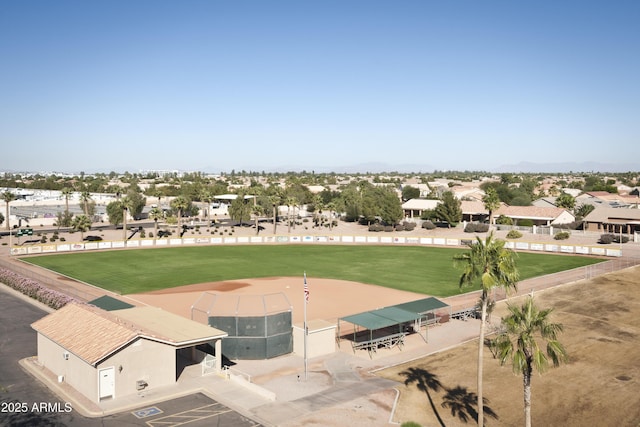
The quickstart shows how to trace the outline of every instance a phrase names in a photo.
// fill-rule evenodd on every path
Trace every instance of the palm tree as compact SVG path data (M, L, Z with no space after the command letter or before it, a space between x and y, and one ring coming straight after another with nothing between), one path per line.
M295 206L297 206L298 200L294 197L287 197L285 201L286 206L287 204L288 210L288 233L290 233L292 223L291 218L291 208L293 205L294 209L294 215L295 213Z
M170 203L171 207L177 211L178 225L178 229L181 233L181 221L182 213L188 208L190 204L190 200L183 196L177 196Z
M84 240L84 232L88 231L91 227L91 221L87 215L78 215L73 218L71 226L75 230L81 232L81 239Z
M263 213L263 209L261 205L258 205L254 203L254 205L252 209L252 212L254 216L255 225L256 231L256 235L259 234L259 223L258 225L259 220L259 216Z
M64 187L61 191L62 196L65 198L65 210L66 216L68 219L69 215L69 199L73 193L73 189L68 187Z
M83 208L85 215L89 216L89 207L88 205L92 198L90 192L86 191L83 191L80 195L80 200L81 200L83 204Z
M478 390L477 394L478 400L478 425L482 427L484 422L483 403L483 386L482 382L483 368L483 351L487 311L487 307L489 303L489 292L496 288L504 288L505 290L516 289L519 276L515 260L515 254L511 249L505 248L505 241L494 238L493 232L483 240L476 236L476 243L467 243L471 250L466 253L454 256L455 261L464 264L464 269L459 281L460 288L476 284L480 278L482 294L480 299L481 309L481 320L478 347Z
M563 330L562 324L549 322L549 317L553 309L539 310L534 303L533 296L528 296L521 307L509 305L509 315L501 320L505 330L493 340L492 345L497 352L501 365L510 362L514 373L523 375L524 395L524 404L525 426L531 427L531 377L534 369L541 373L545 371L550 361L556 368L562 362L566 362L568 358L565 348L557 339L558 334ZM546 351L543 351L538 340L546 341Z
M270 200L272 206L273 212L272 211L273 217L273 232L274 236L276 234L277 226L277 217L278 209L280 202L280 197L276 195L273 195L269 197L269 202Z
M208 207L211 202L212 198L212 195L210 191L206 189L202 189L199 194L200 199L203 205L202 209L204 218L208 218Z
M323 206L323 202L322 198L320 194L315 194L312 202L314 210L313 213L313 221L315 225L320 225L321 220L320 219L320 215L322 212Z
M325 206L328 211L329 219L329 229L331 232L333 225L333 213L336 209L336 205L335 202L332 201L328 203Z
M157 238L158 230L158 220L163 218L164 216L164 212L160 209L157 207L153 207L149 212L148 217L154 221L154 245Z
M485 192L485 194L482 198L482 201L484 204L485 209L489 212L489 225L493 224L493 214L500 206L500 201L497 191L492 187L488 187Z
M120 199L121 210L122 208L123 214L123 241L127 242L127 219L128 211L130 207L131 203L131 199L127 196L125 196Z
M9 191L6 191L2 193L2 200L3 200L5 204L6 214L6 229L9 230L10 228L9 211L10 213L9 206L10 202L14 200L16 198L15 194Z

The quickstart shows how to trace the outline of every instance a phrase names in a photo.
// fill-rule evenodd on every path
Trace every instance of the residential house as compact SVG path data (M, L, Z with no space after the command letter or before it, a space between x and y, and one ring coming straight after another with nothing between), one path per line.
M564 208L552 207L524 206L505 206L499 207L498 211L494 214L497 217L501 215L511 218L515 224L524 219L531 220L535 226L547 226L571 223L575 221L575 216Z
M622 233L627 234L640 233L640 209L616 208L598 206L589 214L584 219L585 225L585 229L589 231L597 231L605 233Z

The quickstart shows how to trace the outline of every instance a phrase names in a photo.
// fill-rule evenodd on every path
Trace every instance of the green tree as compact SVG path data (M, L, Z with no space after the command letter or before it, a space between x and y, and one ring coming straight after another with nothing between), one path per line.
M441 203L438 204L434 210L439 220L448 222L449 229L452 225L455 227L462 219L461 201L456 198L452 192L448 191L443 193Z
M569 194L565 193L561 193L556 199L555 203L557 207L566 208L564 209L570 210L570 211L574 209L576 201L574 197Z
M237 221L242 224L250 220L251 213L252 211L252 207L247 198L245 193L242 191L237 194L237 196L231 203L229 207L229 215L231 219Z
M486 325L487 309L489 302L489 292L496 288L517 289L519 274L515 261L516 255L512 250L505 247L505 241L495 238L493 232L483 240L476 236L476 241L468 244L470 251L453 257L457 264L462 264L464 268L458 283L461 289L470 286L476 286L479 279L482 293L480 298L481 310L481 320L478 347L478 376L477 380L478 394L478 425L482 426L484 422L483 405L483 350Z
M141 192L134 187L130 187L126 192L127 204L127 208L129 211L131 217L135 219L139 218L146 205L146 199Z
M482 198L482 201L486 210L489 212L489 224L493 224L493 214L500 206L500 201L499 197L497 193L493 187L489 187L485 190L485 194Z
M9 230L10 228L10 212L9 205L11 201L15 200L16 197L15 194L9 191L6 191L2 193L2 200L3 200L5 204L6 220L6 229Z
M123 212L122 205L120 200L116 200L111 202L106 206L106 210L108 217L109 223L116 226L121 223L122 223L123 219Z
M539 310L534 303L533 297L527 297L521 307L509 305L509 315L501 320L504 330L491 343L501 364L511 363L514 374L523 374L525 427L531 427L531 378L534 369L541 374L548 368L550 362L556 367L568 360L567 352L564 347L558 340L558 335L563 329L562 324L549 322L552 309ZM546 352L541 349L546 346Z
M420 197L420 191L418 188L410 186L411 185L407 185L402 187L402 199L403 201L407 201L412 199L416 199Z
M401 221L404 215L402 208L401 202L393 188L389 187L382 187L375 190L377 211L383 222L390 225L394 225Z
M73 218L71 225L73 230L81 232L81 239L84 240L84 232L88 231L91 227L92 222L87 215L78 215Z

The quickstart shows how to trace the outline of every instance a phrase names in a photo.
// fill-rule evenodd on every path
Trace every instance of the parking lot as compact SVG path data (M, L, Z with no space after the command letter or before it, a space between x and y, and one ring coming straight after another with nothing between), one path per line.
M157 403L101 418L87 418L79 414L70 402L54 394L20 367L19 360L36 355L37 351L36 333L29 325L47 314L44 310L38 308L4 288L0 288L0 426L44 426L49 425L77 427L162 426L175 426L187 424L191 427L222 426L254 427L260 425L201 393Z

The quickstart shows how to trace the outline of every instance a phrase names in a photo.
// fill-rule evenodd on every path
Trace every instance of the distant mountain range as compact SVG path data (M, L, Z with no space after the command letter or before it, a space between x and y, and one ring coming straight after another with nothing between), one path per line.
M481 171L493 173L570 173L597 172L606 173L640 172L640 163L618 163L614 164L597 162L575 162L543 163L521 162L517 164L500 166L496 168L483 168L479 166L471 169L459 168L438 168L431 165L421 164L391 164L379 162L371 162L346 166L332 167L323 166L319 167L282 166L275 168L265 168L265 172L285 172L292 171L299 172L304 170L308 172L323 173L333 172L342 174L353 173L386 173L390 172L409 173L430 173L436 171L445 171L449 170L458 171Z
M298 172L333 173L341 174L358 173L367 173L378 174L395 172L402 173L431 173L435 171L473 171L495 173L541 173L552 174L573 172L578 173L593 172L608 173L640 172L640 163L627 163L575 162L541 163L523 162L511 165L503 165L496 168L483 168L479 166L474 168L445 168L424 164L392 164L380 162L363 163L336 167L326 166L283 165L276 167L238 167L233 169L237 172L243 171L274 173ZM86 173L108 173L112 171L123 174L126 170L132 173L140 172L139 168L129 167L127 168L120 168L85 170ZM207 167L203 168L185 169L181 171L198 171L217 174L221 172L230 173L232 169ZM23 173L28 171L0 170L0 172ZM69 174L78 174L78 171L68 171ZM34 173L43 171L29 171Z
M515 165L503 165L496 169L495 172L502 173L510 172L531 173L540 173L597 172L604 173L609 172L613 173L634 172L640 172L640 163L617 163L613 164L609 163L593 162L570 162L548 163L538 163L522 162Z

